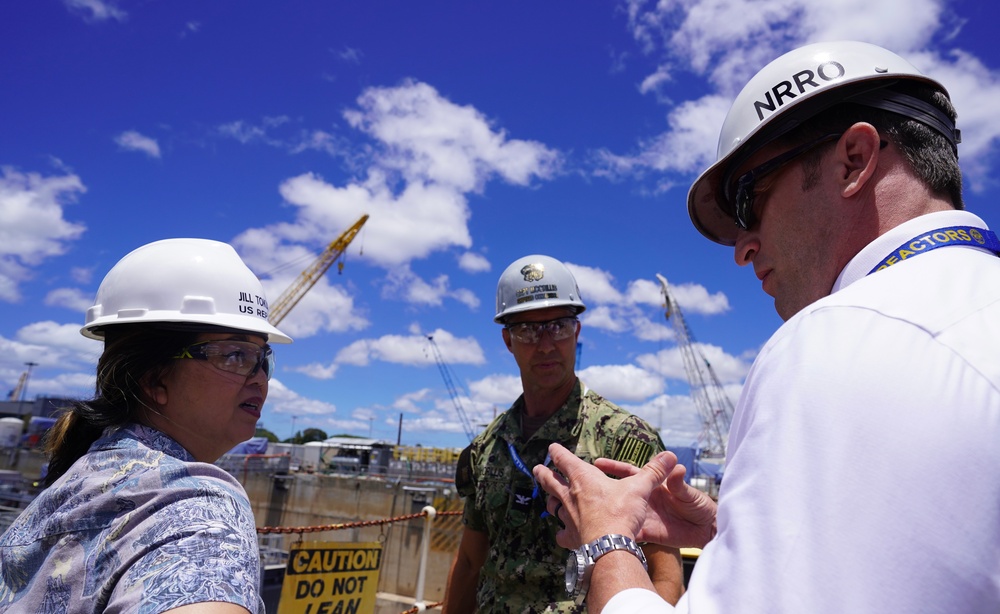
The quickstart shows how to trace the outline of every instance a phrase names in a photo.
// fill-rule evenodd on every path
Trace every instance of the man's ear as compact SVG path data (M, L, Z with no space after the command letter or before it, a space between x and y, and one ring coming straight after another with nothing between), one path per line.
M505 344L508 350L513 353L511 338L509 330L505 326L502 330L502 336Z
M840 171L838 177L842 197L849 198L861 193L864 189L872 187L868 184L873 180L878 164L881 147L881 138L876 128L870 124L863 122L858 122L846 130L837 144L836 153Z
M157 405L162 407L167 404L168 396L167 388L162 379L161 374L155 374L150 373L145 376L142 383L142 388L147 397Z

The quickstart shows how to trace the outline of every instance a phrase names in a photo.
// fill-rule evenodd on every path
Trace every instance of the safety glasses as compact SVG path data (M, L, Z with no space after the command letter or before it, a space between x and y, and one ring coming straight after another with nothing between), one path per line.
M534 344L538 342L543 331L548 333L553 341L561 341L574 335L576 331L577 318L573 316L569 316L541 322L523 322L506 325L505 327L513 338L522 344Z
M271 347L266 345L262 347L252 342L229 340L214 340L193 344L183 349L175 355L173 359L191 359L204 360L213 366L221 370L237 374L244 377L252 377L262 367L266 376L269 381L275 369L275 360Z
M838 133L826 135L815 140L798 146L763 163L744 173L737 178L735 198L730 197L731 182L726 181L726 200L734 205L734 215L737 226L745 230L752 228L756 221L753 211L755 183L767 175L776 171L796 158L827 142L838 138L842 135Z

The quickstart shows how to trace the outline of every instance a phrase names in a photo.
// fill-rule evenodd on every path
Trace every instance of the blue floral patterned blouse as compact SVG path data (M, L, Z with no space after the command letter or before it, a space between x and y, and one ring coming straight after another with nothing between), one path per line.
M234 603L260 614L265 610L259 593L260 569L254 517L244 489L232 476L214 465L198 462L173 439L154 429L136 424L107 430L73 466L30 504L0 539L0 612L63 613L131 612L153 614L191 603L218 601Z

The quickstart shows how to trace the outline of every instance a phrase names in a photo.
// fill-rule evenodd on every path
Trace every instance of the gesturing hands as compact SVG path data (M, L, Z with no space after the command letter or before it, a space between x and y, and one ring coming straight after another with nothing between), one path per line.
M684 482L685 469L684 465L674 465L664 481L652 489L647 503L648 509L642 529L636 539L646 541L673 547L703 547L715 536L717 503L705 493ZM653 459L642 470L630 464L601 458L595 461L595 466L606 473L621 478L626 478L642 471L657 459ZM667 451L658 456L673 455Z
M641 468L607 459L599 459L591 466L559 444L553 443L549 447L552 463L551 468L541 465L534 467L534 474L539 484L549 495L546 509L566 526L556 534L558 545L571 549L609 533L620 533L637 539L674 547L703 547L715 534L716 504L708 495L683 482L684 466L678 466L676 457L670 452L660 453ZM623 478L618 480L605 476L604 472Z

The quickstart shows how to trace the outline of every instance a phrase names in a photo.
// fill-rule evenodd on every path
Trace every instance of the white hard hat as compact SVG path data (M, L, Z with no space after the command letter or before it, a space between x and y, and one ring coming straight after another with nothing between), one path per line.
M751 79L736 98L723 124L718 146L717 162L701 174L691 187L688 197L689 216L696 227L706 238L724 245L735 245L737 231L732 204L727 201L724 189L729 174L761 147L826 109L841 102L852 102L895 112L923 122L946 136L956 147L960 136L952 120L928 102L885 88L901 80L924 82L947 95L946 89L938 82L923 75L908 62L892 52L872 44L852 41L841 41L811 44L791 51L772 61Z
M563 263L551 257L542 255L531 255L520 258L507 267L499 279L497 290L497 302L495 322L502 323L506 317L512 314L532 310L564 306L572 308L578 315L586 309L581 299L577 283L573 275Z
M229 244L210 240L180 238L158 241L142 246L123 257L107 274L99 287L94 305L87 310L82 335L95 339L103 339L105 327L124 324L155 323L190 325L206 325L264 335L271 343L290 343L291 339L268 322L268 304L260 282Z

